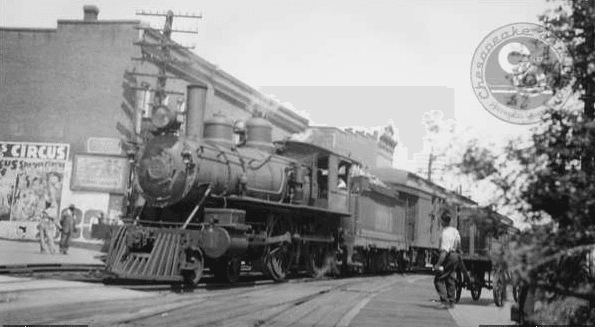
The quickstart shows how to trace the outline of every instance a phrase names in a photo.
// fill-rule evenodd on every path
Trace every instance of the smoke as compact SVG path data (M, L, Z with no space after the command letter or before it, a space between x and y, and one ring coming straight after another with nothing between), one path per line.
M323 265L319 268L314 264L313 263L314 278L320 278L328 274L339 274L339 270L336 259L333 255L329 254L325 256Z

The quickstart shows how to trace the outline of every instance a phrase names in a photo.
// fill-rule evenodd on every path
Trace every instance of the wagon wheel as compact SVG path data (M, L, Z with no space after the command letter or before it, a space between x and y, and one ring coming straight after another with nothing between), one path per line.
M285 279L288 273L294 258L294 250L292 244L284 243L279 244L271 244L266 246L265 249L263 258L265 273L275 281L281 281ZM270 218L267 230L267 237L271 237L280 236L292 231L290 221L282 217L275 217L271 219Z
M222 258L215 263L214 271L215 277L219 280L223 282L232 284L237 282L240 276L241 270L241 261L237 258Z
M456 294L455 301L457 304L460 300L464 283L462 276L462 274L460 270L457 270L457 277L455 287L456 287L456 291L455 296Z
M493 295L494 299L494 303L499 307L503 306L505 295L506 285L504 281L504 276L497 272L494 274Z
M199 249L195 249L193 250L187 250L183 257L185 262L184 267L181 271L181 274L183 278L183 284L194 287L197 286L202 276L204 265L203 255Z

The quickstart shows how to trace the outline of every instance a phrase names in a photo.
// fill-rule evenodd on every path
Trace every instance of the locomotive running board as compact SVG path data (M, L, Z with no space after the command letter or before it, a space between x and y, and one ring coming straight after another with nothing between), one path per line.
M262 207L268 209L276 208L282 210L299 210L310 213L320 213L328 215L336 216L340 216L347 217L352 215L347 212L329 210L321 208L313 207L309 206L292 204L275 202L268 201L255 198L243 196L243 197L231 195L224 198L227 203L234 203L243 204L247 206Z

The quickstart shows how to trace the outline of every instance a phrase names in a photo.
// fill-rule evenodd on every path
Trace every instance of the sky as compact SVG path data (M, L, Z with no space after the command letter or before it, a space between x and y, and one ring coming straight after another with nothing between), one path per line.
M510 124L494 117L484 109L471 89L470 68L473 55L480 43L491 31L508 24L520 22L539 23L537 16L543 13L547 5L545 0L396 0L392 1L358 0L302 0L298 1L258 0L233 1L229 0L119 0L109 1L87 0L0 0L0 26L19 27L55 28L58 19L83 19L82 5L93 4L99 7L99 20L136 19L148 22L155 27L163 25L163 19L134 15L138 10L202 13L202 20L175 18L174 27L199 30L197 34L174 34L174 40L186 45L194 44L196 53L242 81L291 105L308 116L312 124L345 127L375 128L392 122L398 130L399 142L396 165L400 168L411 168L406 161L422 149L425 131L421 121L423 113L432 110L443 110L445 119L455 119L460 129L487 139L504 139L512 135L527 133L530 127Z

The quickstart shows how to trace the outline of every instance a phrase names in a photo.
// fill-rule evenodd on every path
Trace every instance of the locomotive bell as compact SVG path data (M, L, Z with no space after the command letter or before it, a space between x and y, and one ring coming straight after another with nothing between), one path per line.
M156 127L161 129L172 125L177 122L176 117L176 112L165 105L161 105L156 107L152 110L151 119L152 124Z

